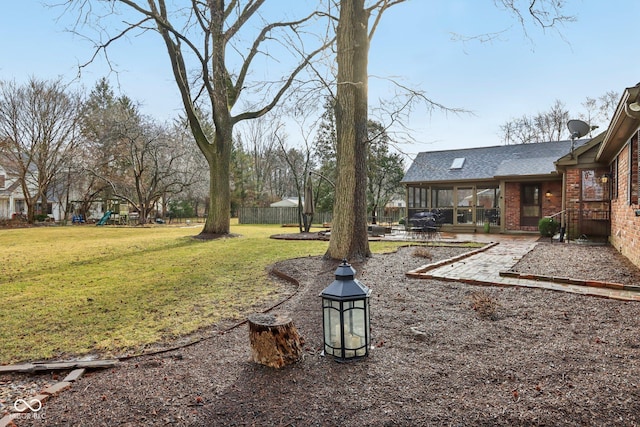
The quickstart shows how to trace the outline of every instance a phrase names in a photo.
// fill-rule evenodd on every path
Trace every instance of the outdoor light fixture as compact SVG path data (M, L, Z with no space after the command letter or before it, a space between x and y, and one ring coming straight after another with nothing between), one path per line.
M545 194L546 198L548 198L548 199L552 197L552 193L549 191L548 190Z
M348 361L368 356L371 338L370 333L370 322L369 301L371 290L355 278L356 270L344 259L335 272L335 280L321 292L323 313L324 353L332 356L338 361Z
M608 173L606 173L602 175L601 180L602 183L605 184L609 181L610 174Z

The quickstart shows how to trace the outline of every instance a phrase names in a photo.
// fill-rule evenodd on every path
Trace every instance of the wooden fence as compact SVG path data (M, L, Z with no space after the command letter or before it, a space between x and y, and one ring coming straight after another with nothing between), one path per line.
M239 208L238 213L238 220L239 224L298 224L299 212L297 207L277 208ZM384 212L384 209L380 209L377 216L377 222L382 224L389 223L397 223L404 211ZM322 224L331 223L332 217L332 212L316 212L313 217L313 224ZM373 219L369 218L370 223Z
M273 208L251 208L239 208L238 213L238 220L239 224L298 224L299 212L297 207ZM330 223L332 218L332 212L316 212L313 217L313 224L317 224Z

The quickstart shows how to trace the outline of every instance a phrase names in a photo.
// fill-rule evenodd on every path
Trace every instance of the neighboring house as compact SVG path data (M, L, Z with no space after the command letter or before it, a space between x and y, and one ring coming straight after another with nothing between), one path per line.
M0 159L0 220L4 220L11 219L18 215L27 215L27 204L24 197L21 181L17 176L2 165L2 159ZM46 207L42 207L39 202L36 207L37 211L46 214L52 219L56 221L61 220L64 212L63 206L53 194L48 194L48 203ZM31 191L35 193L35 185L31 184Z
M288 198L284 198L283 200L276 202L270 204L270 207L284 208L289 207L297 207L298 205L298 198L296 197L292 197ZM301 201L304 202L304 199Z
M15 214L26 213L26 206L19 181L9 175L4 167L0 164L0 220L5 219L11 219Z
M464 232L475 232L483 229L484 224L488 223L492 232L537 232L538 222L542 217L559 214L562 210L561 196L563 179L562 175L556 168L555 162L586 142L586 140L569 141L565 141L473 148L419 153L402 180L407 190L407 213L409 217L419 212L437 209L442 213L443 229Z
M385 209L395 209L406 208L406 201L405 199L397 198L397 195L396 198L395 198L391 200L385 205Z

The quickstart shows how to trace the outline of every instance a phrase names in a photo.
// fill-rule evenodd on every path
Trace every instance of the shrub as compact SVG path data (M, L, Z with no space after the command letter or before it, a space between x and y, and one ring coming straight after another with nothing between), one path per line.
M35 220L39 222L42 222L47 220L48 219L48 215L44 214L36 214L35 216Z
M477 315L480 319L498 320L498 309L500 308L500 304L496 298L483 291L479 292L476 292L471 295L471 308L476 311Z
M541 218L538 224L538 228L541 235L547 237L551 237L557 233L559 229L560 224L552 218Z
M413 256L418 257L429 259L432 259L432 255L428 248L424 247L417 247L413 252Z

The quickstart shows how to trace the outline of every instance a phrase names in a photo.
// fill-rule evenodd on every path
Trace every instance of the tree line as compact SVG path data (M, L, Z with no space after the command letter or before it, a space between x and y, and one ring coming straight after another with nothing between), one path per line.
M500 137L505 144L521 144L556 141L568 138L567 122L573 118L579 118L591 126L594 130L600 127L604 129L615 110L620 95L614 91L609 91L597 97L587 97L581 105L584 110L575 117L571 117L566 105L561 100L556 100L548 110L532 115L523 115L519 117L510 119L500 126Z
M6 170L21 183L29 221L33 222L51 198L61 202L65 219L75 214L87 218L96 203L103 204L106 211L109 201L121 201L133 207L141 224L155 217L205 215L209 196L207 166L184 119L176 118L172 123L159 123L151 117L142 115L136 103L125 95L116 95L106 78L100 79L88 95L68 89L60 80L48 81L32 78L24 85L0 81L0 161ZM336 178L335 149L336 139L332 109L329 103L311 143L289 144L278 123L263 117L239 128L234 138L230 177L232 214L240 207L264 207L283 198L301 196L304 182L312 172L317 210L331 211L333 207L334 183ZM370 181L368 187L369 210L374 211L398 193L404 168L400 154L389 152L388 137L379 123L371 122L372 142L368 160Z

